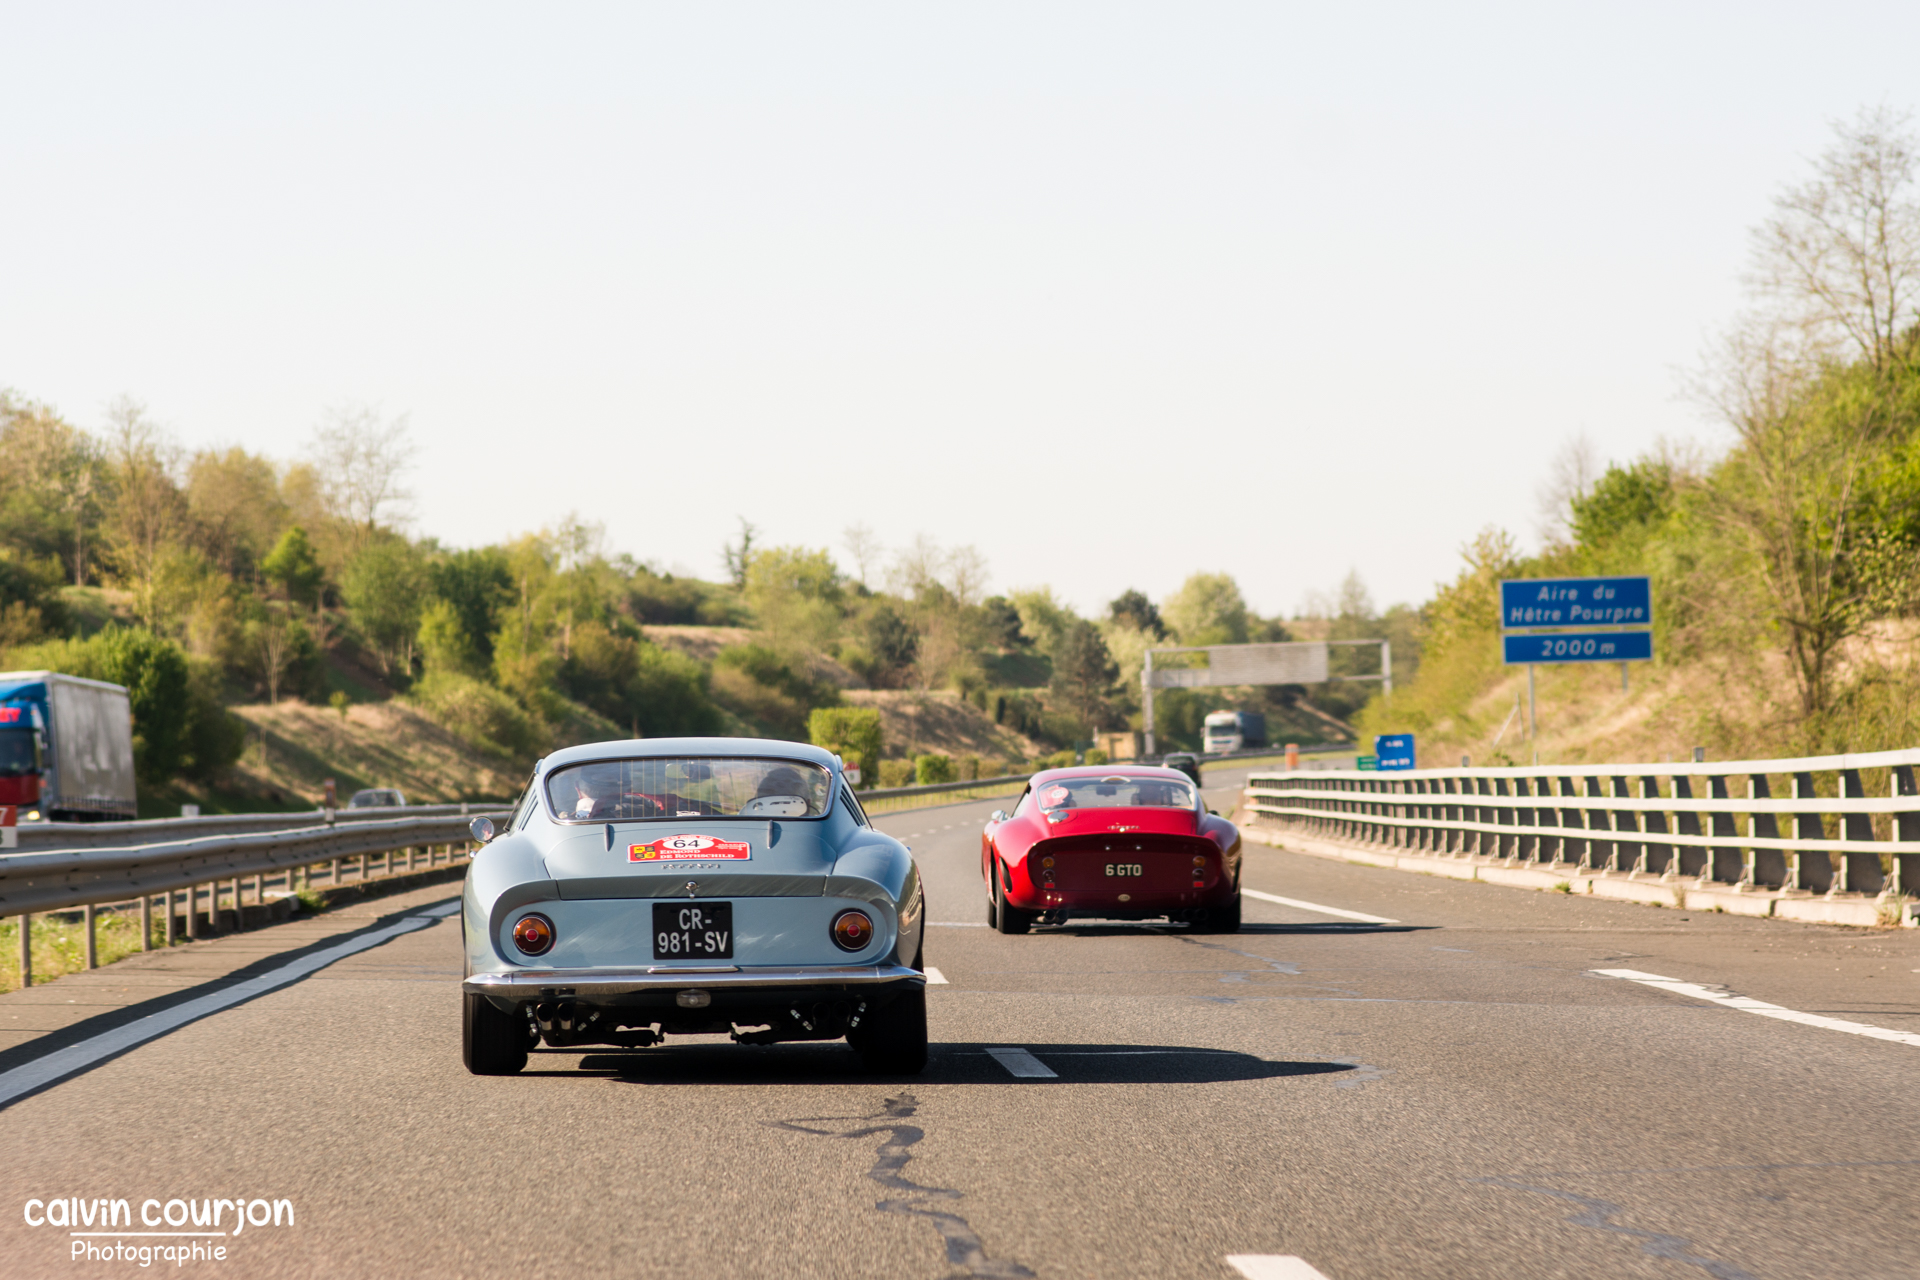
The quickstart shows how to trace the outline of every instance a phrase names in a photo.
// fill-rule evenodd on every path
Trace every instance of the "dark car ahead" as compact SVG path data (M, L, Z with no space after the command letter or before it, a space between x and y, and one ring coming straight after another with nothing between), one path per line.
M1162 758L1163 767L1175 769L1185 774L1198 786L1202 783L1201 767L1199 757L1191 753L1171 753Z

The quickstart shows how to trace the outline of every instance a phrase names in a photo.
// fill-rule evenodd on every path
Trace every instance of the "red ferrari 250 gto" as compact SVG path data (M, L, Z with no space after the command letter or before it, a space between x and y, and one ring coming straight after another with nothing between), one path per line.
M1034 923L1057 924L1074 917L1134 920L1157 918L1189 922L1197 932L1234 932L1240 928L1240 836L1233 824L1207 811L1193 782L1182 772L1166 768L1120 765L1047 770L1033 776L1011 815L998 810L982 832L982 868L986 886L988 923L1009 934L1026 933Z

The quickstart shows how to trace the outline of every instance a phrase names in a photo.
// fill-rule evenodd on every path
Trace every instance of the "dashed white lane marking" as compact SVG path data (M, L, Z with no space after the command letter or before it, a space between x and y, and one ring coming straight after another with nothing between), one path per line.
M1384 924L1396 924L1401 922L1396 920L1334 907L1289 898L1242 887L1242 896L1248 896L1264 901L1309 911L1362 922Z
M1324 1274L1299 1257L1290 1255L1231 1255L1225 1260L1249 1280L1329 1280Z
M928 985L950 985L949 981L937 967L927 966L924 971Z
M1920 1035L1792 1010L1778 1005L1728 993L1708 986L1628 969L1591 970L1599 976L1628 980L1670 992L1775 1019L1920 1047Z
M1042 1063L1024 1048L1013 1047L987 1048L986 1053L997 1061L1016 1078L1057 1078L1057 1074Z
M316 952L255 977L94 1036L0 1074L0 1108L27 1093L200 1018L308 976L344 958L404 934L432 925L461 908L459 900L425 909L388 926Z

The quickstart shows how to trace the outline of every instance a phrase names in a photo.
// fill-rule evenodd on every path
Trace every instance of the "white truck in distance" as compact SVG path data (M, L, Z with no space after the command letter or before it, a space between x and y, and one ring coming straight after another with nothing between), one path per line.
M1206 715L1203 732L1203 751L1208 754L1223 754L1267 745L1264 716L1260 713L1239 711L1216 711Z

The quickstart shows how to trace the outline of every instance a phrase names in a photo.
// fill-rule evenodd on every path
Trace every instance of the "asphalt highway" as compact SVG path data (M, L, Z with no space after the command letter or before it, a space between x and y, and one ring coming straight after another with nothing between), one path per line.
M1920 1274L1910 1227L1920 1206L1920 1045L1847 1031L1846 1025L1920 1034L1920 938L1668 910L1419 876L1249 846L1245 887L1345 915L1249 897L1240 935L1189 937L1179 927L1083 926L1006 938L986 928L976 859L984 802L889 815L877 821L912 844L931 890L931 1066L918 1078L867 1077L844 1045L739 1048L717 1038L634 1052L540 1053L521 1077L472 1078L459 1063L458 922L430 912L451 890L417 892L347 939L361 948L122 1051L0 1108L1 1254L8 1277L167 1269L239 1276L376 1276L1287 1277L1908 1277ZM169 1201L287 1202L295 1220L216 1237L124 1236L128 1223L27 1224L55 1200L124 1199L168 1230ZM222 1261L74 1261L79 1248L221 1247ZM0 1076L85 1036L85 1021L0 1059ZM1213 807L1231 810L1238 772L1209 774ZM1692 994L1649 984L1646 975L1699 985Z

